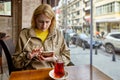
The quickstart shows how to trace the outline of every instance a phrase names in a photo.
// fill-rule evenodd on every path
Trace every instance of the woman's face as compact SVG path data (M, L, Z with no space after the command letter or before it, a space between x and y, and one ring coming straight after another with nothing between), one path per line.
M50 28L51 23L51 19L50 19L46 16L44 14L40 14L42 15L39 15L36 19L37 28L42 31L44 31L48 30L49 26Z

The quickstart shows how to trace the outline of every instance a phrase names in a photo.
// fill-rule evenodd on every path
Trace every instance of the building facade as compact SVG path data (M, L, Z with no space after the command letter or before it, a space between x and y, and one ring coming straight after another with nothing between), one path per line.
M106 33L117 31L120 31L120 0L96 0L95 3L95 13L94 22L96 26L95 25L96 29L97 30L100 32L103 31Z
M92 17L93 21L93 32L95 36L96 31L102 32L103 30L107 35L107 33L116 31L120 31L120 0L93 0L93 7L92 5L93 13L92 11L93 19ZM63 2L62 1L62 6L60 8L61 11L59 21L61 25L66 26L70 26L74 29L76 29L80 31L81 32L86 31L88 34L90 31L91 18L90 15L91 11L90 0L62 0Z

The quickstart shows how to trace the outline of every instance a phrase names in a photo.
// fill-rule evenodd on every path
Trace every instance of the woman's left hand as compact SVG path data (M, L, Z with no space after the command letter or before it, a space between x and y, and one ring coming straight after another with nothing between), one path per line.
M39 55L38 59L41 61L42 60L48 62L56 62L57 59L55 55L53 53L53 56L45 57L43 55Z

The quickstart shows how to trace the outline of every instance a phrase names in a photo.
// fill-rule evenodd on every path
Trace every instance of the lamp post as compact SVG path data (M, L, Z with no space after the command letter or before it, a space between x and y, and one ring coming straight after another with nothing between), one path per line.
M93 38L92 40L93 32L93 0L90 0L90 22L91 20L90 25L90 65L92 65L92 52L93 48L92 44Z

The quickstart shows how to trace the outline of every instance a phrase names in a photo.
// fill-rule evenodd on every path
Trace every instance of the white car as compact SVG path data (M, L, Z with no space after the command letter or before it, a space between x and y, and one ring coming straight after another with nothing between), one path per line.
M105 51L109 53L113 53L111 52L115 51L113 52L120 51L120 32L111 32L110 34L109 32L103 41L103 46L105 47Z

